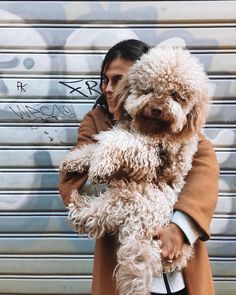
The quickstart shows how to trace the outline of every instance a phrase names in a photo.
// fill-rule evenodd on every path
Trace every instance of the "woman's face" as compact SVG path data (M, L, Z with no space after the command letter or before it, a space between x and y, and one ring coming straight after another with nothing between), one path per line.
M109 112L113 114L115 110L116 106L114 101L112 97L113 92L118 82L122 77L123 75L127 73L129 69L133 64L135 62L121 58L117 58L112 61L105 69L102 76L102 80L101 89L106 98L108 104L109 110Z

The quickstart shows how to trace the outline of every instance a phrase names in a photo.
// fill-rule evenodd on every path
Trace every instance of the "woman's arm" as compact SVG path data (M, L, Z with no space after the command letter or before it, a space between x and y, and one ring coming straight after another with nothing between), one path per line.
M210 238L209 226L215 209L218 193L219 166L216 157L215 153L210 142L205 137L201 135L200 141L198 146L198 150L194 157L191 171L188 174L186 178L186 183L178 199L178 201L175 207L176 212L181 212L188 217L189 221L188 227L194 229L195 235L197 238L199 236L201 240L206 240ZM178 226L178 221L175 220L176 223L172 223L163 229L158 230L156 234L157 238L161 239L162 243L162 258L167 260L177 258L181 252L183 244L186 240L186 236L182 228Z
M92 136L99 132L107 129L110 127L110 123L106 116L99 107L89 112L84 118L78 130L77 139L77 144L71 149L73 150L82 146L88 144L95 142ZM69 202L72 192L77 189L78 190L82 189L86 182L88 177L87 172L81 175L77 173L60 173L59 180L58 188L63 201L66 206Z
M211 144L203 135L201 135L198 147L198 150L193 159L192 168L188 174L186 178L186 183L182 191L179 196L178 201L175 207L175 210L181 211L190 216L193 221L202 233L201 240L207 240L210 236L210 232L209 228L210 224L216 205L218 194L219 170L219 166L216 157L215 153Z

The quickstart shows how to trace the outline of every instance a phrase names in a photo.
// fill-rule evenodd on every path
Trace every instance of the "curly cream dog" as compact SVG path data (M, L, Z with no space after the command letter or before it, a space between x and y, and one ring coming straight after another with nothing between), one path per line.
M184 179L192 165L192 158L197 149L198 135L201 127L205 120L205 111L209 100L208 89L208 79L199 62L186 50L180 48L166 47L154 47L134 64L128 73L121 81L115 92L115 98L119 104L115 114L118 124L112 130L101 133L95 136L97 142L72 151L66 157L60 167L61 171L83 173L88 170L89 179L94 183L108 183L107 190L98 197L90 197L85 194L75 191L69 205L69 217L79 233L87 232L90 237L99 238L106 233L117 234L118 243L117 256L117 265L115 273L119 295L141 295L150 294L149 290L151 282L153 276L158 276L163 271L171 271L185 267L194 250L188 245L184 245L181 256L172 263L162 262L160 256L161 241L153 238L158 228L163 227L169 224L178 195L184 185Z

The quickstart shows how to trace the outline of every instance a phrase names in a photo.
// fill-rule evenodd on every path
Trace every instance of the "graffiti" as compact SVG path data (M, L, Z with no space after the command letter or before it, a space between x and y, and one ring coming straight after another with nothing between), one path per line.
M22 120L28 119L35 120L40 120L46 122L53 119L53 120L57 121L61 118L66 118L73 119L76 117L71 106L58 104L44 105L40 104L34 106L30 105L26 105L22 106L17 105L14 107L9 107L10 110Z
M213 107L204 132L216 148L218 161L224 174L220 178L220 195L211 230L214 235L213 241L208 244L212 258L213 274L217 276L215 281L216 287L225 293L235 290L235 282L224 282L225 278L232 281L229 274L233 271L229 261L235 238L235 228L236 200L235 196L236 144L236 134L235 101L236 95L235 56L235 1L206 1L203 15L200 1L44 1L0 1L1 36L0 71L0 116L1 126L0 179L1 237L1 251L8 254L4 264L8 265L9 275L14 274L10 267L12 262L8 258L18 253L44 256L48 253L81 253L70 232L63 224L64 220L61 215L65 208L57 191L58 175L57 168L60 162L71 146L75 144L77 136L77 124L90 109L95 98L100 95L99 74L104 54L114 44L124 39L139 39L152 46L171 38L182 38L189 49L199 56L207 69L213 74L210 78L216 82L214 99L221 102ZM12 289L20 284L23 293L27 293L29 286L24 283L24 276L19 276L19 283L10 284L7 278L1 279L6 286L5 293L13 293ZM56 293L55 288L47 277L44 284L50 294ZM60 247L62 233L70 234ZM65 281L63 290L72 290L70 283ZM58 258L52 260L51 268L56 270ZM26 264L34 271L34 259ZM84 191L92 194L91 187L87 184ZM37 245L43 238L45 242L43 248ZM27 240L27 247L21 242ZM45 272L37 272L38 277ZM78 293L90 293L84 290ZM222 256L226 257L223 262Z
M17 90L19 91L20 90L22 92L26 92L25 88L24 88L27 84L28 83L24 84L22 82L18 81L17 82Z
M68 93L73 94L71 93L76 92L80 94L85 97L89 97L88 96L84 91L81 90L85 87L85 90L89 91L89 94L92 95L94 91L96 94L100 94L100 92L98 90L98 82L93 80L89 80L79 79L79 80L67 82L59 81L59 83L67 87L72 90Z

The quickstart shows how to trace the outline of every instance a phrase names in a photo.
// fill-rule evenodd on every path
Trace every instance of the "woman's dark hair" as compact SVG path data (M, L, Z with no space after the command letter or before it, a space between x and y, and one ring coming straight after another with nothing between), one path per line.
M150 49L150 46L143 42L139 40L133 39L127 39L129 40L125 40L121 41L109 49L109 50L105 56L102 64L101 71L100 83L100 87L101 89L102 77L104 72L107 66L114 60L118 58L119 58L135 62L136 61L145 53ZM94 109L97 105L101 106L104 111L108 112L108 107L106 99L104 95L102 94L97 100L94 105L93 107Z

